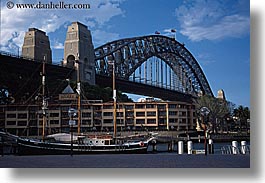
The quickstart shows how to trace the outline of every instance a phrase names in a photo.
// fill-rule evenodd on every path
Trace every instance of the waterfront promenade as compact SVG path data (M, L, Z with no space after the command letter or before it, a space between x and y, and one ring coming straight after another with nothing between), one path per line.
M250 155L210 155L206 156L202 154L200 155L186 155L188 154L179 155L175 153L158 153L156 154L122 154L118 155L114 154L108 155L75 155L72 157L69 155L61 155L39 156L20 156L8 155L1 157L0 155L0 168L250 168Z

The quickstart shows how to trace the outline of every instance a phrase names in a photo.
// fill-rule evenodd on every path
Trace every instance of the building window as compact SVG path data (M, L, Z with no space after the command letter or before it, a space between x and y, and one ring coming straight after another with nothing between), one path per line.
M186 119L179 119L179 123L182 124L186 124Z
M169 108L172 109L178 108L177 107L177 105L175 104L169 104Z
M136 112L136 117L144 117L145 116L145 112Z
M50 124L53 125L58 125L59 124L59 120L50 120Z
M135 107L137 109L144 109L145 107L145 105L143 104L136 104Z
M16 118L16 114L7 114L7 118Z
M91 125L91 120L82 120L82 125Z
M101 106L93 106L94 108L94 110L101 110Z
M117 119L117 124L124 124L124 120L122 119Z
M113 116L113 113L111 112L105 112L104 111L103 116Z
M158 115L164 117L166 116L166 112L164 111L160 112L159 111Z
M179 116L184 117L188 116L186 115L188 114L184 111L180 111L179 114Z
M123 117L123 112L117 112L116 115L117 113L117 117Z
M17 125L20 126L27 126L27 121L18 121Z
M153 104L148 104L147 103L146 108L155 108L155 105Z
M83 112L82 115L82 117L91 117L91 112Z
M126 117L134 117L134 112L126 112Z
M176 116L177 115L177 111L169 111L169 115Z
M170 118L169 121L169 123L177 123L178 121L178 119L176 118Z
M113 123L113 119L104 119L103 123L108 124L112 124Z
M162 125L166 124L166 119L164 118L160 118L158 122L159 122L160 125Z
M9 126L13 126L16 125L16 121L8 121L5 123Z
M125 105L125 109L128 110L133 110L134 108L134 106L132 105Z
M156 124L156 119L147 119L147 124Z
M18 119L26 119L27 117L27 113L18 113Z
M186 109L186 105L180 104L179 103L178 108L182 109Z
M103 109L113 109L113 105L105 105L104 104Z
M59 113L50 113L50 117L59 117Z
M145 119L136 119L136 124L145 124Z
M165 110L166 109L166 105L158 105L158 109L161 110Z
M134 123L134 119L126 119L126 124L128 125L132 125Z
M147 114L147 116L156 116L156 111L148 111Z

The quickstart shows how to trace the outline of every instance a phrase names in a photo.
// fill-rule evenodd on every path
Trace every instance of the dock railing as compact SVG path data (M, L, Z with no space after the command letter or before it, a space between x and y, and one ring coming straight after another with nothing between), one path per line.
M227 145L222 147L221 148L221 153L224 154L250 154L250 146L248 145L243 145L245 146L236 147L231 145Z

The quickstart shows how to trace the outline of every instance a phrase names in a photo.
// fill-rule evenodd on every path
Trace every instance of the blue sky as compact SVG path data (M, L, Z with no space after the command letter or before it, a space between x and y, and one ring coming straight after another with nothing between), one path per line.
M0 49L6 51L17 53L21 49L25 32L30 27L35 27L47 32L50 40L53 51L53 62L60 62L63 57L63 46L66 34L67 26L74 21L79 21L88 26L92 33L93 41L95 47L99 46L109 41L123 38L153 34L157 31L164 35L169 35L168 30L174 28L177 30L176 37L179 42L184 42L186 47L193 55L197 60L202 68L215 95L219 89L223 89L228 100L238 105L250 106L250 11L249 0L144 0L79 0L75 1L65 0L64 3L90 3L92 9L86 10L32 10L28 9L24 10L14 8L10 9L6 9L6 1L1 1L1 26ZM15 0L12 2L17 3L21 2L30 3L35 2L28 0ZM50 2L49 0L38 0L43 3Z

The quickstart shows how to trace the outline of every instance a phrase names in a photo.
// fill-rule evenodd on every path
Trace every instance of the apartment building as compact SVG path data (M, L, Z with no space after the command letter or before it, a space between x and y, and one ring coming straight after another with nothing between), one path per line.
M184 131L189 130L194 130L196 127L196 117L194 105L188 103L182 102L149 101L141 101L143 102L123 103L117 103L117 108L116 112L117 118L117 127L118 131L123 130L172 130ZM0 122L1 128L3 128L9 132L17 135L28 136L39 136L42 134L43 124L43 119L41 106L35 104L33 105L0 105ZM81 110L81 132L94 131L104 131L109 132L113 131L113 102L105 103L101 101L95 101L83 100ZM77 108L76 100L67 101L65 100L59 100L57 103L49 104L46 117L47 117L47 123L45 123L46 133L69 132L69 119L68 112L69 108Z

